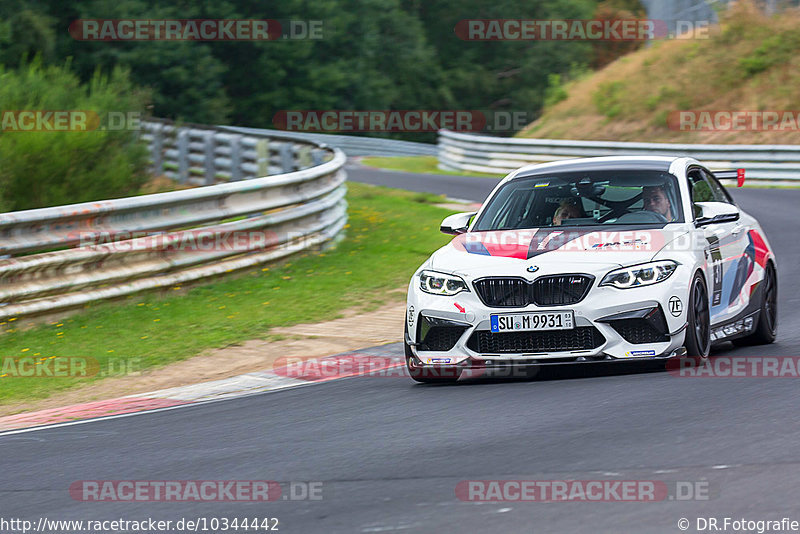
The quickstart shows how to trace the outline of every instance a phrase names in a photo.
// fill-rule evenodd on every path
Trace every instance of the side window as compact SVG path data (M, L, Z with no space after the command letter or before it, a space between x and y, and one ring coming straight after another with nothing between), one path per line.
M703 202L718 201L714 196L712 189L702 171L698 169L693 169L688 173L693 203Z
M706 180L710 187L715 201L733 204L732 200L728 194L713 175L709 172L705 170L702 170Z
M532 200L534 196L533 190L524 190L515 192L507 198L498 212L492 220L492 226L501 229L512 229L519 228L526 207Z

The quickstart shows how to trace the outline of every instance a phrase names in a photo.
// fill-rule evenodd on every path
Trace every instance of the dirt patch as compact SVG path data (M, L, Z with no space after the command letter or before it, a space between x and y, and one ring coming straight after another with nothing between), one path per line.
M0 416L58 407L143 393L151 391L222 379L251 372L269 370L279 358L289 357L314 358L401 341L405 315L405 302L392 302L372 312L345 311L342 318L315 324L301 324L289 327L273 328L268 333L287 337L283 340L273 341L258 339L204 352L194 357L159 368L147 370L138 376L111 378L79 388L54 395L46 399L0 406Z
M460 203L452 202L450 203L439 203L434 205L441 208L450 210L461 213L462 212L478 211L482 205L479 203Z

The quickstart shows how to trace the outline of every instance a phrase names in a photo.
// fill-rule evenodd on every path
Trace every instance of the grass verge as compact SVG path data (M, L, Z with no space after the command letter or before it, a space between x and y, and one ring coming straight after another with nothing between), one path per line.
M334 319L344 308L370 309L403 295L392 291L407 284L411 274L432 251L446 243L449 238L438 232L439 223L450 211L431 204L443 201L443 197L348 183L349 221L346 237L334 250L291 258L282 265L253 269L238 276L187 289L175 288L166 295L146 294L133 297L121 303L98 303L76 315L28 329L17 328L15 320L0 323L3 333L0 337L0 404L45 398L57 392L110 376L148 369L191 357L206 349L221 347L253 338L269 338L270 327ZM39 369L55 369L55 363L89 361L88 370L99 371L94 377L16 377L21 359L32 359L40 363Z
M414 173L485 177L497 178L503 175L498 175L478 173L470 173L455 171L449 171L438 169L438 159L434 156L416 156L402 157L396 156L394 157L366 157L361 159L361 164L370 167Z

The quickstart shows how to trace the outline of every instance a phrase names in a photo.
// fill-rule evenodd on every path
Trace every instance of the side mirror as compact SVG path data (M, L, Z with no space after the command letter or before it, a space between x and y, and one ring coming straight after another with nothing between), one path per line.
M459 213L448 216L442 222L440 226L440 231L445 234L456 235L466 233L469 226L470 220L478 212L467 212L463 213Z
M722 202L696 202L695 206L699 213L695 220L695 225L698 227L712 224L737 221L740 217L740 213L738 208L734 205Z

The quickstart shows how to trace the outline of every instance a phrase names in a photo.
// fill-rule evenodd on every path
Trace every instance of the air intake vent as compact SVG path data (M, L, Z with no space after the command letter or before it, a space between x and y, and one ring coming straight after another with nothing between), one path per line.
M467 327L463 326L435 326L430 328L418 348L421 351L449 351L454 347Z
M581 327L570 330L557 330L547 331L492 333L488 331L476 331L471 335L467 345L470 349L481 354L504 353L528 353L585 350L595 349L605 342L604 336L593 326Z
M628 319L624 320L609 321L609 324L628 342L632 344L644 344L662 342L666 342L670 340L670 336L658 331L647 319Z

